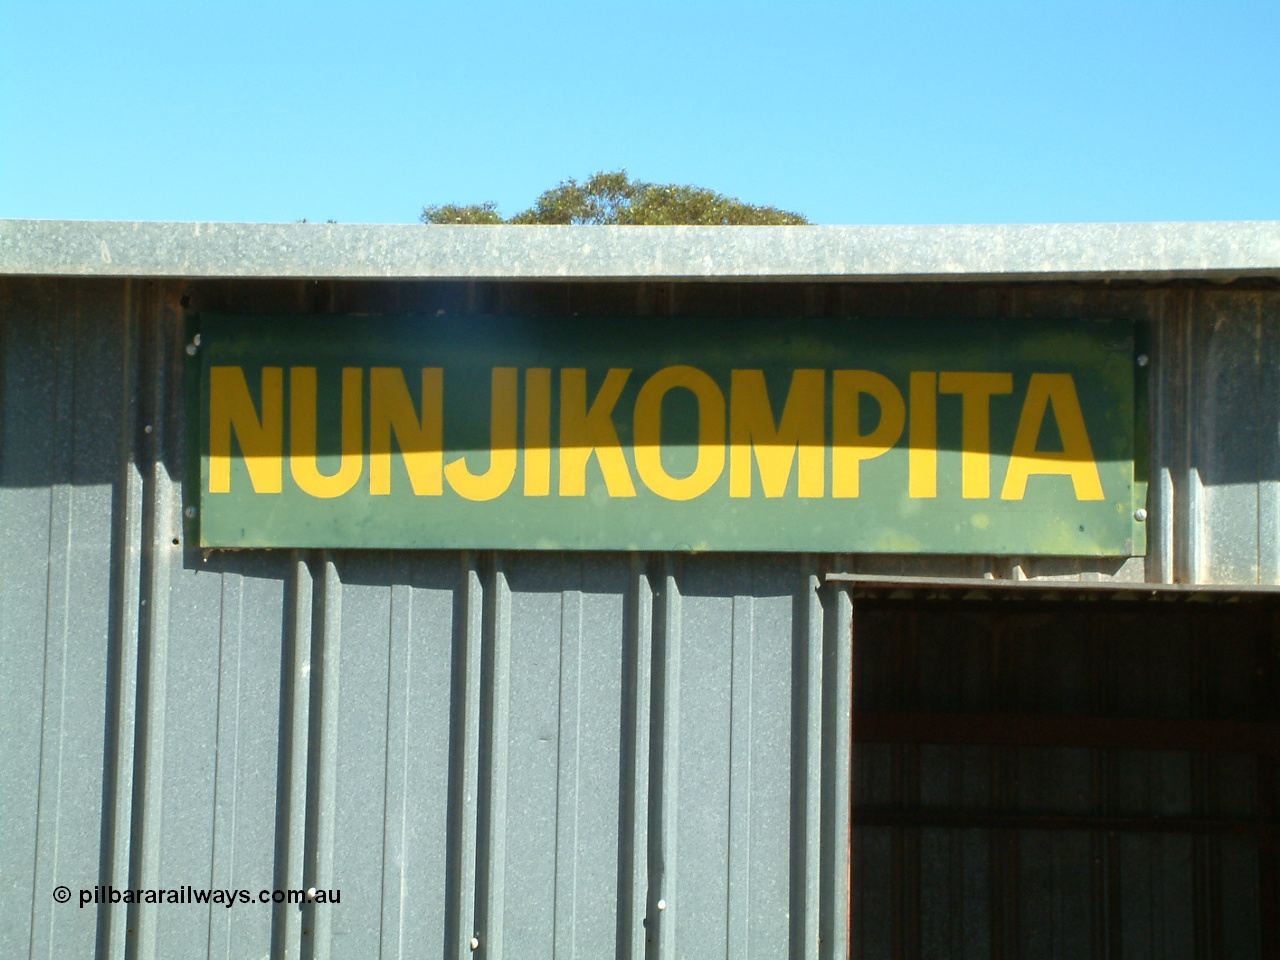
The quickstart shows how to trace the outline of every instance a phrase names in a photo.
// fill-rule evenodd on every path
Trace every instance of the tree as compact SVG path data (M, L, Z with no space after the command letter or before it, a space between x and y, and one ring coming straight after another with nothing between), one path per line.
M421 222L428 224L500 224L504 222L494 203L488 202L482 204L468 205L447 204L443 205L432 205L424 207L420 217Z
M803 215L770 206L748 204L708 189L689 185L655 184L629 178L624 169L614 172L597 172L581 183L571 178L542 193L532 207L504 221L493 202L469 205L447 204L424 207L420 219L425 224L461 224L638 225L801 225L810 223Z

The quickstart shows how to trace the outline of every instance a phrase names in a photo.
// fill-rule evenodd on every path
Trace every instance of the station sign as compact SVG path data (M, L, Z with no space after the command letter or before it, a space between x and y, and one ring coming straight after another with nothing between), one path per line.
M527 549L1123 556L1134 553L1134 330L1129 322L1085 320L756 319L251 316L200 316L197 384L199 542L208 547Z

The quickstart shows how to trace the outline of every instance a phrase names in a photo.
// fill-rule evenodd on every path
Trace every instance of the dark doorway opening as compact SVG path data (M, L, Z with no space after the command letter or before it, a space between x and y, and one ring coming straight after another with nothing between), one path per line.
M1277 957L1276 765L1280 752L1278 667L1280 606L1271 595L1217 596L1211 600L1093 598L1049 599L1022 592L1013 598L943 599L862 597L855 602L850 941L853 958L1172 957Z

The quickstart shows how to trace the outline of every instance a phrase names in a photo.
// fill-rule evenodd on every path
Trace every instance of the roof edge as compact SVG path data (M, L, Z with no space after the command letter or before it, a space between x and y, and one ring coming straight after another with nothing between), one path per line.
M916 226L669 227L280 224L21 220L0 220L0 276L208 278L675 281L705 280L870 281L1176 279L1280 278L1280 221Z

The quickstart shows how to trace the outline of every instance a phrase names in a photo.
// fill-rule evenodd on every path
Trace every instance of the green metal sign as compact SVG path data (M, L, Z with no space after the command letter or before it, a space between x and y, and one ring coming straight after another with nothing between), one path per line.
M205 316L199 319L199 530L205 547L254 547L702 550L1122 556L1142 551L1141 529L1135 522L1133 325L1118 321L743 321L667 319Z

